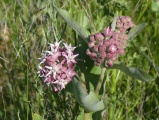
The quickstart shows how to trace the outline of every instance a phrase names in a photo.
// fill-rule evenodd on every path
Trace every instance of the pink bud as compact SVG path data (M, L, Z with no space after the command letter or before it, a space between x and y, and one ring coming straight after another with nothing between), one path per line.
M101 46L102 44L103 46L103 40L99 40L98 44Z
M129 26L130 28L134 27L134 23L133 22L129 22Z
M100 46L96 45L93 47L94 52L95 51L98 52L98 47Z
M101 64L104 60L104 58L99 58L98 57L97 62Z
M122 48L118 50L118 51L120 55L124 55L125 54L125 50Z
M97 58L97 54L96 53L92 53L90 56L91 59L94 60Z
M118 22L117 24L117 28L122 28L123 27L123 23L119 22L121 23Z
M113 54L111 53L107 53L106 58L109 59L113 58Z
M123 26L123 28L120 28L120 32L121 34L125 34L125 33L127 29L126 30Z
M88 43L88 47L91 48L95 45L95 41L92 41Z
M93 41L91 42L95 41L94 35L90 35L90 41Z
M113 37L110 39L118 39L119 37L118 33L117 32L113 32Z
M128 29L129 27L129 23L125 23L123 27L125 28L123 29Z
M99 52L103 52L102 51L104 52L106 49L105 45L101 45L100 47L99 45Z
M110 40L104 40L104 44L106 47L109 46L110 42Z
M126 23L127 21L126 17L124 16L123 16L120 18L123 23Z
M108 60L105 65L109 67L112 67L113 65L113 61L109 60Z
M86 52L87 55L90 55L91 53L89 49L87 49Z
M128 35L126 34L124 34L123 39L126 40L128 39Z
M96 66L100 66L102 64L95 61L94 63Z
M53 88L53 92L56 93L60 90L56 89L58 88L54 86Z
M126 17L127 21L127 22L131 22L131 17L129 16Z
M106 38L107 36L110 37L112 36L113 32L112 32L110 27L109 27L105 29L104 28L104 33L103 33Z
M117 18L117 23L121 23L120 17Z
M96 33L95 35L95 39L98 40L103 40L104 38L104 36L100 33Z
M99 53L99 57L101 58L105 58L106 56L106 52L102 51Z
M111 61L113 61L114 62L118 60L118 53L113 53L113 58L112 56Z

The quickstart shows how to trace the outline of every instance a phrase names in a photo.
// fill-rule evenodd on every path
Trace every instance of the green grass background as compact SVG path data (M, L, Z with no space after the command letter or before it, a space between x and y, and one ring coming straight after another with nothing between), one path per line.
M159 117L159 70L156 65L159 65L159 46L159 13L151 10L151 0L54 0L0 0L0 119L5 120L23 120L28 119L30 120L36 117L42 117L48 120L69 120L67 119L76 120L81 111L80 107L71 94L65 91L55 94L53 93L51 88L49 88L38 78L37 74L38 62L37 58L40 57L42 51L46 50L48 43L52 43L56 40L64 39L75 46L78 39L76 32L68 25L65 22L52 7L53 2L60 8L67 10L74 20L75 20L82 26L87 29L92 33L96 33L98 31L102 31L105 27L109 25L113 18L114 14L127 16L131 16L136 25L145 22L147 25L134 40L129 43L125 55L119 58L123 62L128 66L133 66L143 70L155 78L154 82L141 82L130 77L118 70L110 70L105 86L105 97L107 101L107 106L104 117L105 120L157 120Z

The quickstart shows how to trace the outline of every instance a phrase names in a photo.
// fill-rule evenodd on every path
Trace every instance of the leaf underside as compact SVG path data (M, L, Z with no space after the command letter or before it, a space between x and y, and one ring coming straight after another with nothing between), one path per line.
M140 24L134 27L129 31L128 35L128 39L126 39L130 42L135 36L136 38L136 36L146 25L146 23L141 23L143 24Z
M74 77L72 81L71 81L69 85L70 85L69 90L70 88L69 92L71 92L74 96L79 104L87 111L90 112L94 112L102 110L105 108L103 101L104 100L99 100L95 93L92 91L91 90L88 94L82 86L77 77Z
M121 62L117 62L119 63L114 64L112 68L110 69L118 69L130 76L136 79L143 81L149 82L154 80L155 79L146 73L134 67L128 67Z

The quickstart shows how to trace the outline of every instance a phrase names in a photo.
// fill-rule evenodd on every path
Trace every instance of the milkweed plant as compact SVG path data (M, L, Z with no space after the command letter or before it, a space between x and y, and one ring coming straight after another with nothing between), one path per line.
M92 34L87 30L83 28L75 21L74 21L66 11L57 7L53 5L54 8L57 12L65 21L68 24L77 32L82 39L79 40L86 42L87 46L85 53L89 58L89 62L93 62L93 67L88 65L88 69L94 68L92 69L99 72L94 72L94 74L98 75L98 80L93 88L90 81L86 79L85 75L90 73L85 73L81 76L80 70L77 68L80 61L87 61L77 58L81 55L76 50L79 46L74 47L70 44L67 43L63 40L54 42L56 43L49 43L49 47L48 50L42 52L39 58L38 71L38 75L43 81L47 85L52 88L53 93L57 93L63 90L68 91L73 94L74 98L79 104L85 113L79 117L82 119L87 120L92 119L92 115L95 114L101 118L99 119L103 119L103 111L107 108L106 101L101 95L105 92L99 94L99 92L102 88L103 81L105 80L105 75L108 69L116 69L120 70L129 76L139 80L148 82L153 80L153 78L141 70L134 67L127 67L123 62L118 60L118 56L124 56L127 45L138 33L141 30L145 27L145 22L139 25L135 25L130 16L115 16L109 26L105 26L101 32L99 31ZM89 87L85 84L89 82Z

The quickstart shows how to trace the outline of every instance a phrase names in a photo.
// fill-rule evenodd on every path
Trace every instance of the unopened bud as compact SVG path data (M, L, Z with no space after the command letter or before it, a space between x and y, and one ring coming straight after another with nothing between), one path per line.
M96 33L95 35L95 39L98 40L103 40L104 38L104 36L100 33Z
M124 55L125 54L125 50L122 48L118 50L118 51L120 55Z
M105 65L109 67L112 67L113 65L113 61L109 60L108 60Z
M92 41L88 43L88 47L91 48L94 46L95 46L95 41Z
M105 29L104 28L104 33L103 33L105 37L111 37L113 33L114 32L112 32L110 27L109 27Z
M90 35L90 41L93 41L91 42L95 41L94 35Z

